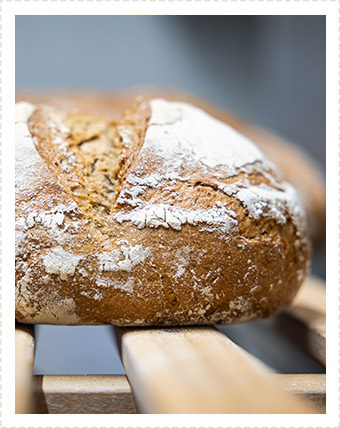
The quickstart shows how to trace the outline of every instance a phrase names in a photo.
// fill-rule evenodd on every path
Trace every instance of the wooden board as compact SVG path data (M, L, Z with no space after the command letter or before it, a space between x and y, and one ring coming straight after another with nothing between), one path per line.
M115 414L124 413L128 414L137 413L130 385L124 375L78 376L54 376L46 375L44 376L35 376L33 386L34 413L69 414ZM272 374L275 381L279 382L286 391L305 398L311 405L316 413L325 413L326 406L325 375L321 374L292 374L288 375L278 374Z
M123 361L133 392L125 376L35 376L33 384L33 407L31 401L34 340L32 327L17 324L16 329L16 413L98 413L136 413L136 401L138 410L144 413L324 413L326 409L326 390L325 375L274 375L266 366L212 327L148 329L117 329ZM309 278L291 307L286 309L278 318L287 329L291 338L296 332L299 342L304 344L304 349L325 363L325 290L323 282Z
M267 367L216 330L210 327L197 328L161 329L119 329L122 359L134 395L138 410L142 413L213 413L258 414L277 413L311 413L315 412L304 402L287 394L279 384L273 380Z
M279 314L278 319L278 324L281 331L288 336L306 352L326 367L326 290L324 281L313 278L308 278L305 282L292 305Z
M123 414L137 413L130 387L125 376L121 375L111 376L73 376L65 375L63 376L35 376L34 383L34 413L69 414L106 414L110 413Z
M34 358L34 334L33 327L24 325L17 323L15 330L15 413L20 414L31 413L31 408L32 377Z
M326 374L274 374L275 378L287 392L289 392L305 398L317 413L326 413Z
M301 306L306 307L310 309L325 315L326 313L326 285L325 281L315 276L311 276L307 278L293 301L292 306Z

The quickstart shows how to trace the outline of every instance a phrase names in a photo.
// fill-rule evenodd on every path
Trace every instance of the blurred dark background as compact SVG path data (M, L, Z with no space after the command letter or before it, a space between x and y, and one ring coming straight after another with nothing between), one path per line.
M16 21L16 87L50 90L60 88L110 90L120 90L125 87L148 84L179 88L204 97L259 123L269 126L306 148L321 164L325 162L325 17L321 16L17 16Z
M271 128L293 141L303 148L325 167L326 87L325 71L326 39L326 20L324 16L16 16L16 87L18 91L25 89L50 91L59 89L113 91L133 86L150 85L185 90L231 110L248 119ZM109 330L105 327L38 327L38 345L35 369L37 373L118 373L123 370L117 361L106 355L116 351L107 349ZM325 249L320 249L314 253L312 268L314 273L325 277ZM305 367L309 364L300 359L291 351L291 357ZM261 353L258 343L252 343L252 352ZM236 332L244 326L232 326ZM91 349L85 344L92 340ZM255 322L252 329L257 329Z

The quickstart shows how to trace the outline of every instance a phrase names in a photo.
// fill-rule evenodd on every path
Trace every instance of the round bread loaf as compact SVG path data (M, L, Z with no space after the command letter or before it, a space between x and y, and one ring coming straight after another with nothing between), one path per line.
M326 190L324 172L319 164L315 161L305 152L295 144L281 137L272 131L251 123L239 117L234 113L218 107L206 101L185 93L155 88L137 88L121 93L108 94L92 93L66 93L62 94L22 93L17 95L18 100L26 100L36 104L42 104L51 105L63 111L79 110L105 116L119 121L122 110L129 108L136 98L136 94L147 101L156 98L164 98L171 101L184 101L201 108L216 118L228 124L257 144L266 156L275 163L282 173L284 179L295 187L306 210L308 230L314 248L322 245L325 241L326 213Z
M113 324L121 326L232 323L265 317L288 304L296 293L308 271L309 250L304 209L294 188L282 179L279 171L248 138L197 108L185 103L155 99L135 105L119 121L75 111L67 112L23 102L16 104L16 319L26 323L83 324Z

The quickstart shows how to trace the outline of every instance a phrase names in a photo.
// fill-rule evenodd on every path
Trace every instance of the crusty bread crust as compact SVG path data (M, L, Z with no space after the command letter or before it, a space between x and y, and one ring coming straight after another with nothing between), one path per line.
M163 98L169 100L175 100L187 102L202 109L218 119L228 124L255 142L269 159L275 163L282 173L285 180L292 184L297 190L306 210L308 230L314 247L321 245L325 242L326 210L326 190L324 172L318 163L296 145L273 132L251 123L239 117L235 113L220 108L190 94L176 91L169 91L158 88L142 88L131 89L122 93L66 93L62 94L58 93L50 94L36 93L20 93L16 96L18 101L29 101L35 104L51 105L63 111L79 110L119 120L121 116L121 112L131 106L137 98L147 101L154 98Z
M29 323L77 324L156 325L231 323L266 317L290 302L308 272L309 248L304 211L292 186L282 180L278 171L254 145L204 113L186 104L153 100L140 103L116 123L105 118L77 112L59 112L48 107L37 107L19 102L17 123L16 266L16 316L19 321Z

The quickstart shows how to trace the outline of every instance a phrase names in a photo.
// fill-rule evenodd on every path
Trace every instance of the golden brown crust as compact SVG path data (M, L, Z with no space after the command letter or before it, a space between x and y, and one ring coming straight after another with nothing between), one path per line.
M19 321L30 323L143 325L205 324L238 322L267 316L288 303L296 293L308 269L309 250L303 215L295 212L289 204L288 187L262 158L228 176L221 167L206 167L200 162L192 164L185 157L176 177L164 170L167 160L156 151L147 150L146 132L150 127L150 104L140 103L117 124L103 118L74 112L62 113L43 107L36 110L28 119L28 128L34 139L30 147L39 153L31 156L35 174L26 185L22 186L25 175L19 177L17 196L17 215L18 249L16 263L16 316ZM249 188L284 196L284 202L269 201L257 215L247 200ZM122 151L118 167L118 151ZM18 157L23 150L19 144Z
M297 190L305 207L308 221L309 234L313 242L314 247L324 243L325 239L326 209L326 197L324 173L318 164L294 144L284 139L273 132L260 127L242 119L233 113L220 108L206 101L189 94L156 88L137 88L121 93L108 94L92 93L76 93L54 94L22 93L17 95L17 101L24 100L37 104L45 104L54 106L62 111L79 110L119 120L122 110L130 107L136 101L136 94L140 94L137 99L149 100L153 98L161 97L170 100L178 100L188 102L203 109L216 118L230 125L256 143L266 155L270 159L277 165L286 181L292 183Z

